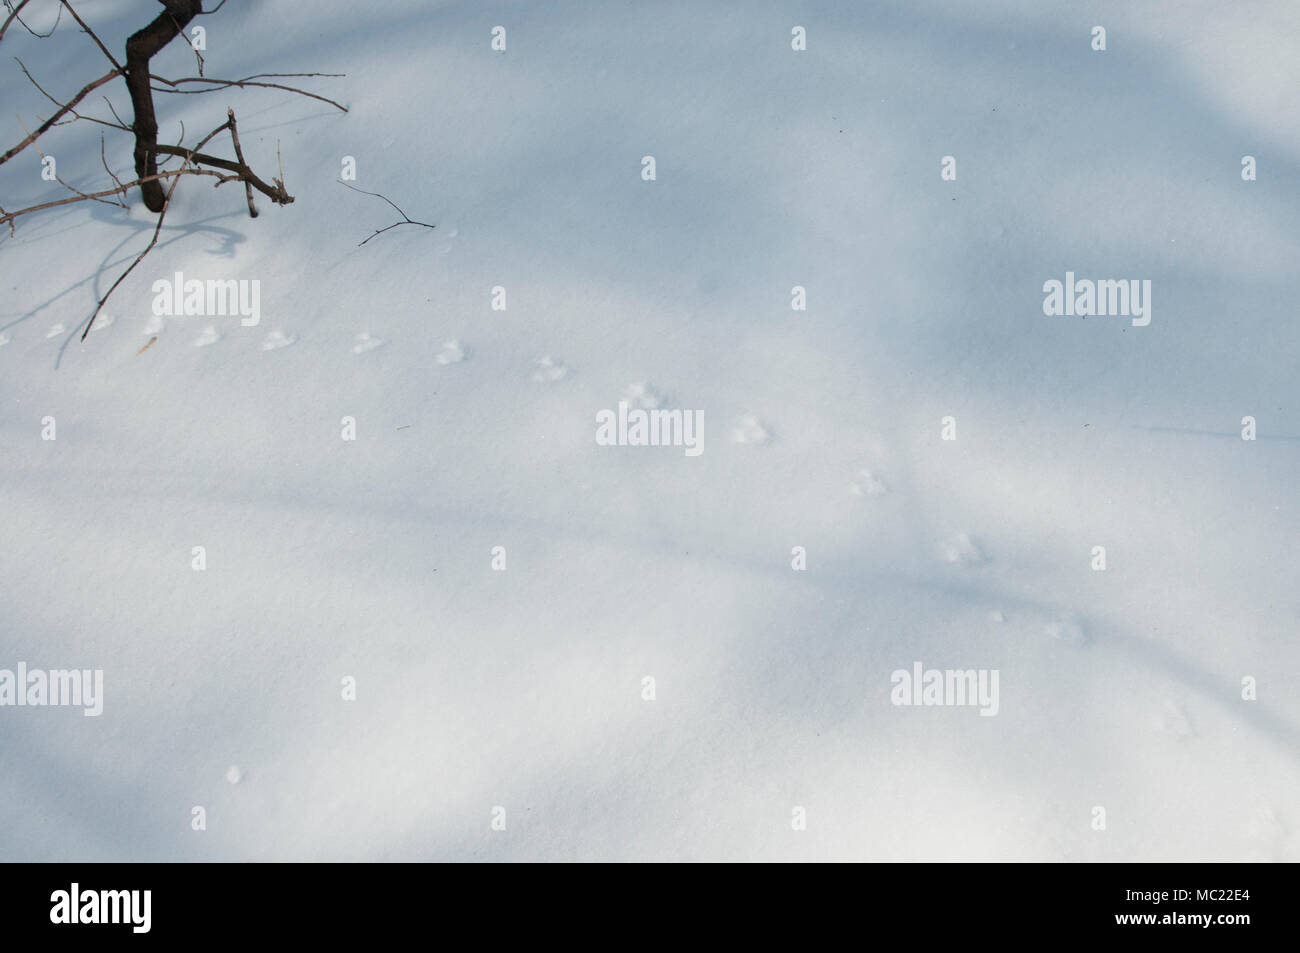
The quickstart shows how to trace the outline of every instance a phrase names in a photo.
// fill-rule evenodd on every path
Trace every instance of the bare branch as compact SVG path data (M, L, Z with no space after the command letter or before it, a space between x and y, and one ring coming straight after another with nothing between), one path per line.
M119 188L125 193L125 187L119 178L108 165L106 157L106 149L104 136L101 132L101 162L105 170ZM124 198L119 197L118 202L123 208L127 208Z
M307 73L309 74L260 74L239 80L225 80L202 77L191 77L174 80L155 75L150 78L173 88L152 87L155 91L181 95L194 95L212 92L219 88L240 87L255 87L277 89L294 93L329 104L343 112L348 112L348 108L331 99L296 87L276 83L260 82L265 78L324 77L336 78L347 74ZM211 84L210 88L193 90L183 90L174 87L191 83L204 83Z
M74 112L74 107L87 95L92 91L120 75L120 71L115 70L94 81L86 86L78 93L63 107L19 144L0 156L0 164L4 163L21 151L56 124L58 120L70 112Z
M123 67L109 51L108 49L94 32L81 19L73 8L68 0L61 0L63 7L67 9L76 21L81 27L92 39L104 54L118 71L123 71Z
M65 105L52 96L36 81L20 58L14 57L20 67L33 86L55 105L61 108ZM115 124L93 117L84 115L72 109L72 115L77 119L81 119L115 128L130 132L130 127L120 122Z
M205 63L204 59L200 52L184 33L183 27L178 23L176 23L177 32L185 41L195 55L199 76L202 77ZM174 16L172 21L175 22ZM200 10L199 13L204 12Z
M30 0L19 0L19 2L11 8L8 16L0 27L0 40L2 40L5 33L12 22L19 17L18 15ZM6 6L9 7L8 0L6 0Z
M242 152L238 137L235 114L232 109L228 107L228 122L234 151L237 159L240 164L247 168ZM254 204L252 182L245 178L246 194L250 218L256 218L258 214Z
M114 106L108 98L104 95L103 99L120 126L124 129L130 130L130 126L123 121L116 111Z
M201 9L200 0L164 0L165 12L157 17L147 26L131 35L126 44L127 57L126 82L131 96L134 112L133 128L136 138L134 154L137 178L144 181L157 172L154 148L157 144L158 128L150 84L149 63L151 57L165 47ZM165 200L161 185L155 180L142 185L141 194L147 209L161 213Z
M234 173L236 178L240 179L266 196L275 204L284 205L290 204L295 200L279 185L270 185L259 178L246 164L204 154L190 149L161 145L156 145L150 151L155 153L188 157L195 163L225 170Z
M156 245L160 234L167 210L176 187L180 183L179 174L194 170L188 165L195 151L191 149L184 159L182 167L178 172L178 176L172 180L166 193L152 237L149 243L99 300L81 336L81 340L84 341L101 309L113 292ZM228 124L216 128L201 140L196 149L212 139ZM219 179L217 185L222 184L223 179Z
M57 110L33 131L23 127L27 137L0 156L0 165L32 145L46 159L37 141L53 127L83 119L134 135L135 178L124 182L108 161L106 137L101 133L100 162L114 187L92 192L81 191L55 174L54 179L72 194L11 212L0 206L0 222L13 237L18 217L91 200L127 208L125 198L131 189L139 189L146 207L159 215L150 240L97 302L80 337L84 341L108 299L158 244L167 211L182 176L207 176L216 188L229 182L243 182L250 216L258 216L253 194L256 189L276 204L287 205L295 200L286 190L278 140L276 149L278 174L268 184L253 171L245 157L233 109L227 108L227 119L192 146L183 146L186 126L181 122L179 139L175 145L159 144L153 92L195 93L250 86L280 89L324 102L346 113L347 109L336 101L274 80L304 77L336 77L343 74L258 74L239 81L203 77L204 58L195 50L201 76L173 80L149 74L149 59L184 31L193 17L214 13L225 5L221 0L210 10L202 9L202 0L158 0L165 11L127 39L125 65L119 62L67 0L59 0L56 27L65 9L114 66L112 71L85 86L67 102L61 102L40 84L20 59L17 63L28 80ZM115 123L80 113L76 107L94 90L120 76L124 78L135 111L131 123L125 122L107 97L103 97ZM222 132L229 132L235 157L229 160L200 151ZM18 15L30 0L1 0L10 13L0 26L0 39L13 21L28 26ZM403 220L388 228L408 224L431 228L435 226L414 221L394 205ZM179 157L180 168L159 169ZM189 84L202 85L202 89L180 89Z
M349 184L340 179L339 183L354 191L380 198L396 210L402 216L403 221L397 222L376 231L359 243L358 247L362 246L378 235L391 229L408 224L434 229L437 226L410 219L404 211L389 199L380 193L363 190Z
M18 14L26 4L27 0L22 0L15 9L9 0L5 0L5 7L11 9L11 13L0 30L0 37L2 37L10 22L15 19L28 33L37 38L47 38L53 35L61 22L62 8L58 10L55 22L48 33L41 34L28 25Z
M156 246L170 201L180 178L172 180L165 196L163 206L159 214L157 223L150 241L146 247L117 279L105 294L99 300L81 336L81 340L84 341L101 309L113 292L151 250Z
M97 201L106 204L118 204L120 203L109 202L102 198L95 197L82 192L71 185L55 172L55 180L62 186L85 199ZM43 161L47 158L46 154L40 148L38 144L34 144Z
M123 193L141 186L145 182L137 179L126 183L120 188L109 189L96 192L79 194L72 197L50 201L15 211L0 213L0 226L9 225L11 233L16 219L25 215L61 206ZM184 175L198 175L216 177L219 181L217 185L229 181L238 181L239 177L201 168L187 167L158 173L150 177L149 181L161 181Z

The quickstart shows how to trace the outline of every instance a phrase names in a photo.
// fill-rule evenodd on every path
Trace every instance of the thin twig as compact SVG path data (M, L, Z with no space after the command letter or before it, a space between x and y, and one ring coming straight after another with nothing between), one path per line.
M294 200L280 185L270 185L263 181L245 164L191 151L183 148L155 144L150 150L155 153L180 156L188 156L196 163L233 172L276 204L283 205L292 204Z
M25 215L66 205L123 193L139 186L145 181L160 181L186 175L194 175L215 177L219 180L218 184L239 180L239 175L228 175L212 170L188 167L157 173L144 179L133 180L124 184L121 188L114 188L91 193L85 193L62 199L54 200L14 211L0 213L0 226L9 225L12 234L14 220Z
M42 39L48 38L54 34L61 22L62 8L58 10L55 23L48 33L41 34L28 25L18 14L27 1L20 2L14 10L9 0L5 0L5 7L11 9L11 16L5 20L4 28L0 28L0 36L3 36L4 29L8 27L10 21L16 18L19 23L31 36Z
M34 78L20 58L14 57L16 61L27 78L39 91L57 107L65 105L47 92ZM114 128L118 128L130 132L130 127L120 121L116 124L93 117L84 115L72 109L72 115L77 119L82 119Z
M236 119L232 108L228 107L228 123L234 151L238 162L247 168L238 137ZM256 218L258 214L254 204L253 187L250 180L245 178L246 194L250 218Z
M10 8L10 14L0 26L0 39L2 39L5 33L12 22L17 19L19 14L30 0L20 0L16 5L11 7L7 0L5 6Z
M416 225L432 229L437 226L410 219L405 212L387 197L379 193L360 189L339 179L339 183L354 191L380 198L392 207L403 217L403 221L397 222L378 230L359 243L358 247L362 246L376 236L393 228L407 224Z
M62 4L70 13L76 21L82 28L92 39L104 54L119 72L123 70L122 66L111 53L95 33L81 19L73 8L68 0L61 0Z
M171 18L174 25L176 26L178 35L180 35L190 47L196 58L199 77L203 76L204 65L205 61L200 52L189 39L186 35L183 28L173 15ZM204 11L199 10L200 14Z
M189 77L176 80L172 80L151 73L150 78L171 87L153 86L153 91L181 95L195 95L211 92L221 88L238 87L252 87L277 89L294 93L329 104L343 112L348 112L348 108L329 98L294 87L282 84L256 81L262 78L275 77L281 78L300 77L338 77L346 74L311 73L313 74L260 74L240 80L225 80L202 77ZM195 90L183 90L175 87L190 83L210 83L210 88Z
M70 100L67 104L20 143L0 156L0 164L4 163L21 151L56 124L56 122L69 112L75 112L74 107L90 92L122 74L120 70L115 70L94 81L86 86Z
M120 179L109 166L106 159L106 148L104 135L101 132L101 162L105 170L119 188L125 190L124 186ZM122 208L127 208L124 198L119 198L118 201Z
M178 176L170 183L150 242L99 300L81 336L81 340L84 341L103 306L113 292L156 245L173 194L180 180ZM212 131L196 145L195 150L205 144L218 134L225 124ZM185 158L181 169L177 172L182 173L190 169L189 162L194 150L190 150L190 155Z
M150 242L131 264L117 279L105 294L98 302L81 336L83 342L92 326L94 321L104 304L112 293L154 247L157 243L166 213L170 205L170 201L179 179L171 181Z
M125 123L116 111L114 106L108 98L105 95L103 98L110 111L118 122L121 127L130 130L130 125Z
M53 179L70 191L80 196L84 199L100 202L104 204L116 205L117 203L109 202L102 198L95 197L82 192L69 184L57 172L57 164L55 164L54 169L56 169ZM43 161L49 158L40 148L38 144L34 146ZM20 123L26 132L26 127L22 123L20 118Z

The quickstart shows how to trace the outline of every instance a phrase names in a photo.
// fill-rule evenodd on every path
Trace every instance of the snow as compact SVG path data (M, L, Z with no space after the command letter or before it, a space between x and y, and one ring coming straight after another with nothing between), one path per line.
M0 859L19 860L527 859L1300 860L1300 607L1295 588L1300 411L1296 317L1300 180L1300 8L1291 2L1079 5L1045 0L873 4L387 2L359 15L353 2L234 3L207 19L206 75L321 71L348 76L302 81L350 112L270 89L157 98L163 138L207 132L232 105L253 168L283 171L295 204L249 218L239 186L183 182L154 248L79 341L95 301L148 242L156 220L140 206L71 205L23 221L0 245L0 667L104 669L104 713L0 707ZM9 58L20 56L46 88L68 94L101 73L92 41L65 23L46 41L12 30L0 44L5 148L50 109ZM1151 321L1044 316L1042 284L1065 274L1152 280ZM705 451L595 445L595 413L622 400L642 409L703 408ZM891 706L890 672L924 667L1000 670L1000 710ZM262 316L154 317L151 284L179 272L204 280L259 280ZM77 188L105 187L98 127L78 122L40 140ZM27 152L0 168L0 203L9 210L60 196ZM141 22L139 4L110 0L82 11L114 51ZM344 155L356 157L357 181L435 228L395 227L392 207L337 184ZM192 75L194 56L175 42L154 61L156 73ZM128 175L130 141L108 135L109 164ZM1258 157L1258 181L1240 179L1241 156ZM1107 26L1107 51L1089 48L1094 24ZM957 158L957 181L940 180L942 156ZM807 51L790 49L792 26L807 28ZM1241 440L1242 417L1258 419L1258 440ZM507 27L507 51L489 48L495 25ZM807 311L791 310L793 286L807 288Z

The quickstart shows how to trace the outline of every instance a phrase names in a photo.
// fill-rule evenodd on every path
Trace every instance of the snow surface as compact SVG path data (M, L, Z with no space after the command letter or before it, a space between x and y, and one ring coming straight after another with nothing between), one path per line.
M155 219L140 206L73 205L24 221L0 247L0 667L103 668L105 712L0 707L0 859L17 860L473 859L1300 860L1300 595L1296 587L1300 250L1300 5L1277 2L670 2L232 2L205 22L207 76L322 70L347 77L303 81L350 112L272 90L158 98L163 138L210 129L234 106L250 163L274 171L278 145L293 205L249 219L238 186L181 185L155 250L115 294L84 344L78 338L95 300L148 241ZM67 95L106 68L90 40L66 22L46 41L13 29L0 45L3 146L51 109L11 61L19 55L45 87ZM704 452L595 445L595 412L619 404L704 410ZM1065 275L1153 280L1153 321L1043 316L1041 285ZM261 281L262 321L152 315L151 282L174 274ZM925 666L1000 670L1001 711L891 706L890 672ZM72 185L102 188L100 128L78 122L40 140ZM0 168L0 203L10 209L61 196L31 150ZM109 0L79 6L114 51L142 21L140 3ZM358 242L396 219L390 207L337 184L343 155L357 158L357 187L384 193L419 222ZM192 55L176 42L154 61L162 75L193 75ZM108 134L109 163L129 175L130 141ZM958 181L940 180L941 156L957 157ZM1258 182L1239 177L1245 154L1258 157ZM1244 415L1258 418L1258 441L1238 437ZM807 287L808 311L791 311L792 286ZM41 3L28 22L48 27L55 4ZM808 51L791 51L792 26L807 28ZM1107 27L1108 50L1089 48L1093 25ZM120 83L104 88L121 113L130 106ZM489 49L496 24L507 27L507 52ZM1107 547L1107 571L1090 569L1094 545ZM952 415L959 439L940 440L940 419ZM57 441L41 440L42 417L57 418ZM1241 699L1242 677L1258 679L1258 700ZM657 180L641 180L642 156L656 157Z

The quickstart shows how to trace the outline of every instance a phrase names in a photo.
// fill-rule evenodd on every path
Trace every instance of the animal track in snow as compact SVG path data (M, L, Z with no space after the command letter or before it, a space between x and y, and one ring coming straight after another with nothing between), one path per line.
M214 326L209 326L203 330L199 336L192 344L196 347L205 347L218 341L222 338Z
M225 773L225 778L230 784L235 785L239 784L242 779L242 770L237 766L231 765Z
M569 368L561 361L557 361L548 355L537 360L531 378L536 383L547 383L561 380L568 376Z
M771 435L753 415L743 415L737 422L731 432L732 442L739 444L746 444L763 445L769 443L771 439Z
M1252 845L1247 854L1247 859L1259 862L1275 862L1281 860L1281 848L1287 837L1287 829L1280 819L1274 806L1265 804L1245 820L1245 832Z
M1044 631L1050 637L1074 645L1082 645L1087 642L1088 638L1080 621L1072 615L1066 615L1050 622L1046 625Z
M164 328L164 317L159 315L154 315L142 332L145 335L154 335L160 333Z
M440 365L448 365L461 362L466 359L466 352L455 339L445 342L441 350L435 357L435 361Z
M352 347L353 354L361 354L377 348L384 344L383 340L372 336L367 332L362 332L356 335L356 344Z
M261 346L262 351L271 351L289 346L296 342L296 337L291 335L286 335L278 329L269 333L264 340Z
M112 314L103 314L96 318L94 323L91 329L92 333L100 331L114 324L116 319Z
M48 339L57 337L65 333L65 326L63 322L59 322L52 326L46 333L46 338Z
M880 496L889 492L888 487L884 481L869 469L860 470L856 478L849 488L851 494L857 496Z
M978 565L988 561L988 557L968 534L963 531L952 535L941 544L940 552L946 562L966 566Z
M1157 723L1160 729L1180 740L1196 737L1196 731L1185 709L1182 705L1172 702L1166 702L1157 719Z
M0 347L7 345L10 341L10 337L4 333L0 333Z
M624 398L630 406L647 410L660 408L665 396L647 382L636 382L628 385L624 392Z

